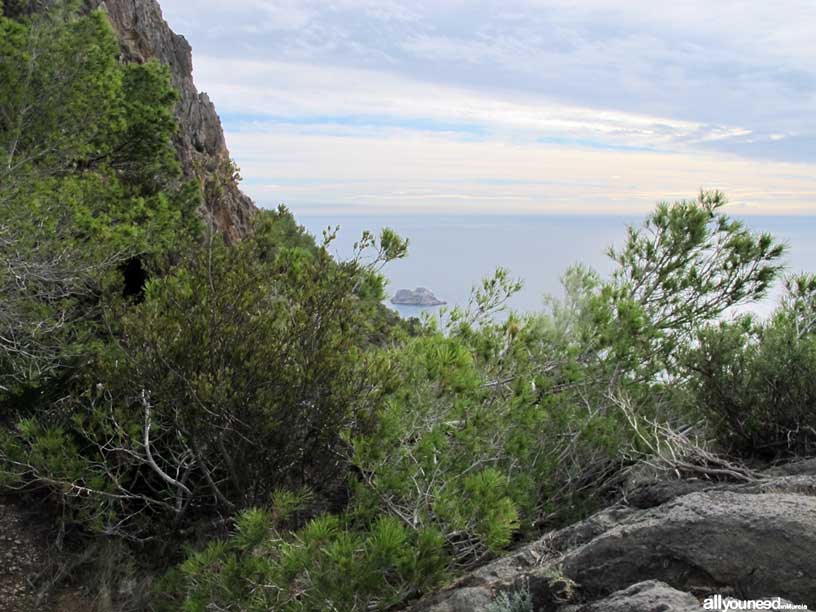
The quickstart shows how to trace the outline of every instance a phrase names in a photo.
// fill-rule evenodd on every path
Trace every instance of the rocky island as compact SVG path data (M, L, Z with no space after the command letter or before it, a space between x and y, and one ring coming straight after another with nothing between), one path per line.
M446 304L446 302L437 298L429 289L419 287L414 290L402 289L397 292L391 300L391 304L400 305L425 306L437 306Z

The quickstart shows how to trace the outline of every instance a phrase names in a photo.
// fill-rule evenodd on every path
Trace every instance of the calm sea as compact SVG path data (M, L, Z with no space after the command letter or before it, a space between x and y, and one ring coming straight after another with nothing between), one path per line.
M545 295L561 296L560 278L570 265L581 262L606 275L614 268L604 253L610 245L620 246L624 240L627 224L640 224L641 217L535 215L523 216L304 216L295 211L296 217L311 233L319 237L326 227L340 225L340 233L332 248L338 258L350 257L353 244L365 229L376 231L388 226L410 240L408 258L388 264L384 271L390 283L388 291L391 295L399 289L428 288L450 305L466 305L473 286L499 266L509 269L511 274L524 282L524 289L512 299L511 307L519 311L538 311L542 309ZM753 230L770 232L789 246L786 261L790 272L816 272L816 217L789 217L751 216L743 219ZM780 295L778 290L762 303L750 308L761 314L769 313ZM403 306L390 306L405 316L415 316L427 309Z

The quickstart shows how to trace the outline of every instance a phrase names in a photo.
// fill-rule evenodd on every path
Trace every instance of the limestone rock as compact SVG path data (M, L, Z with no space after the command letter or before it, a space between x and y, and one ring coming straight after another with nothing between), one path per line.
M482 587L469 587L457 590L448 597L444 598L436 604L431 603L427 609L427 612L473 612L486 609L493 600L492 594L490 590Z

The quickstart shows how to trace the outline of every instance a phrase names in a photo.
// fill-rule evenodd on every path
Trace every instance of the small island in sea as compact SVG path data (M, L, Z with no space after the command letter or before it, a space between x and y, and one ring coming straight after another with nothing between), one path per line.
M419 287L414 290L402 289L398 291L391 300L391 304L400 305L425 306L437 306L446 304L446 302L437 298L429 289Z

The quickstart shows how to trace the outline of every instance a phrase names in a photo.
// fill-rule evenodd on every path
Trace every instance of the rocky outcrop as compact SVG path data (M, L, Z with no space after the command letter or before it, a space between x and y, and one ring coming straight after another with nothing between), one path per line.
M745 494L730 492L701 492L683 496L671 502L635 515L566 555L562 567L564 573L577 583L587 597L602 596L648 577L661 580L677 588L709 587L713 590L724 587L735 588L743 598L753 599L783 595L794 601L816 606L816 586L813 582L816 563L812 552L816 546L816 498L792 494Z
M173 32L163 18L160 6L156 0L85 0L86 9L101 8L107 12L111 23L118 35L122 51L122 60L129 62L143 62L154 58L170 67L174 84L180 95L176 110L179 128L175 143L185 176L201 182L205 201L201 212L232 240L238 239L248 231L252 215L256 209L251 199L241 192L230 171L230 158L220 121L214 106L206 94L197 92L192 75L193 68L191 47L184 37Z
M756 481L742 484L704 481L676 481L660 484L653 493L638 498L655 502L637 507L621 503L567 528L549 534L505 558L499 559L469 574L448 589L415 604L413 612L450 612L467 609L476 612L485 610L498 592L529 588L537 612L684 611L701 609L704 598L718 594L725 598L769 600L779 598L816 607L816 558L812 553L816 544L816 463L765 472Z
M423 287L419 287L414 290L400 289L391 300L391 303L398 305L427 306L434 306L443 305L447 302L440 300L429 290Z

